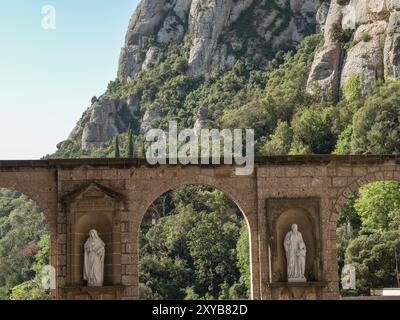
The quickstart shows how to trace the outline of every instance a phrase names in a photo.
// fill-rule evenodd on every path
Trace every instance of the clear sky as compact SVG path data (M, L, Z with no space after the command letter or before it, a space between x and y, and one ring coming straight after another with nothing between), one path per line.
M100 95L104 92L109 81L115 79L120 49L123 45L125 33L131 16L139 1L134 0L1 0L0 5L0 159L37 159L56 150L56 144L65 139L90 103L91 97ZM42 8L46 5L52 5L56 11L56 29L45 30L42 26L43 15Z

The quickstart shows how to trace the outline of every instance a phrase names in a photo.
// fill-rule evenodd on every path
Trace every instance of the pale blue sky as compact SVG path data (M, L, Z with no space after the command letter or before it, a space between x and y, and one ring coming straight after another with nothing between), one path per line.
M37 159L56 150L56 144L65 139L90 103L90 97L104 93L109 81L115 79L120 49L123 45L125 33L131 16L139 1L133 0L0 0L0 159ZM43 5L53 5L56 10L56 30L46 30L42 29L42 9Z

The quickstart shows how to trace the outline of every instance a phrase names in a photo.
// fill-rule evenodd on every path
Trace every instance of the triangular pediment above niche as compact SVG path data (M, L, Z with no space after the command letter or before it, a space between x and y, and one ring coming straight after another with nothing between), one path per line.
M124 196L120 193L108 187L102 185L96 182L91 182L75 190L63 197L62 202L65 203L70 203L76 200L84 198L102 198L107 197L113 199L117 201L122 200Z

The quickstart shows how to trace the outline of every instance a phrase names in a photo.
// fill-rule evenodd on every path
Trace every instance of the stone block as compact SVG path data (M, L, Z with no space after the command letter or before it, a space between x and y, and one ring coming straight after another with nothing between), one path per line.
M126 254L122 254L121 257L121 263L124 264L128 265L130 264L137 263L137 257L132 255Z
M324 184L323 182L324 182L322 178L313 178L311 182L311 187L322 188Z
M384 174L385 179L388 180L392 180L394 176L394 171L385 171Z
M130 222L121 222L121 233L126 233L130 231Z
M346 176L351 176L352 174L352 167L348 166L349 167L345 166L347 167L338 167L337 170L337 176L341 177Z
M296 177L300 175L300 172L298 167L287 167L285 171L285 175L288 177Z
M326 167L318 166L315 169L315 176L322 177L320 176L324 177L327 176L327 169Z
M117 179L117 170L115 169L113 169L109 168L111 169L106 169L102 170L102 179L110 180L114 180Z
M330 176L336 176L337 174L337 168L333 166L331 167L327 167L327 175Z
M333 177L332 180L332 185L335 187L342 187L347 186L348 180L347 182L347 177Z
M129 286L131 285L138 284L136 283L135 282L134 276L128 275L122 275L121 280L122 280L122 284L125 285Z
M102 178L102 170L90 169L88 170L87 171L87 180L101 180Z
M67 242L66 234L59 234L57 237L57 243L60 244L66 244Z
M355 176L365 176L367 173L367 168L365 167L355 167L354 166L352 175Z
M315 168L313 167L305 167L301 166L300 169L300 176L305 177L313 177L315 174Z
M281 177L285 176L285 168L283 167L274 167L276 166L269 168L269 176L272 177Z

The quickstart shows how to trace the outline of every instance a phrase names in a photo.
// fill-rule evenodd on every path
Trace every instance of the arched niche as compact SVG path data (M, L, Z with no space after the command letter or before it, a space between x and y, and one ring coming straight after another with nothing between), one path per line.
M287 270L286 253L283 245L286 234L290 231L293 224L298 224L298 229L302 234L307 249L306 266L305 275L308 282L315 282L322 281L321 248L320 218L319 199L315 198L282 198L278 199L268 199L266 212L267 216L269 240L268 239L269 257L269 283L283 283L287 282Z
M121 245L120 222L120 208L122 196L110 189L96 183L91 183L70 195L65 199L67 214L67 286L74 287L86 286L83 276L84 254L84 245L88 238L89 231L95 229L105 244L104 279L104 286L112 286L121 284Z
M71 257L72 267L76 269L73 275L76 277L76 283L80 283L83 277L82 273L84 261L83 249L85 243L88 238L89 231L93 229L97 231L98 234L105 244L104 273L104 285L112 285L113 263L112 257L114 253L112 249L113 243L112 217L105 212L90 212L77 216L78 219L72 229L71 238L72 238L71 245L71 249L74 255Z
M316 263L315 259L316 255L316 248L315 227L308 211L300 207L296 208L291 208L283 212L279 217L276 224L277 265L280 275L281 281L286 281L287 277L287 272L286 268L287 262L284 246L284 239L287 233L291 230L291 226L294 224L298 224L298 229L301 233L307 249L306 261L305 276L308 281L316 281Z

